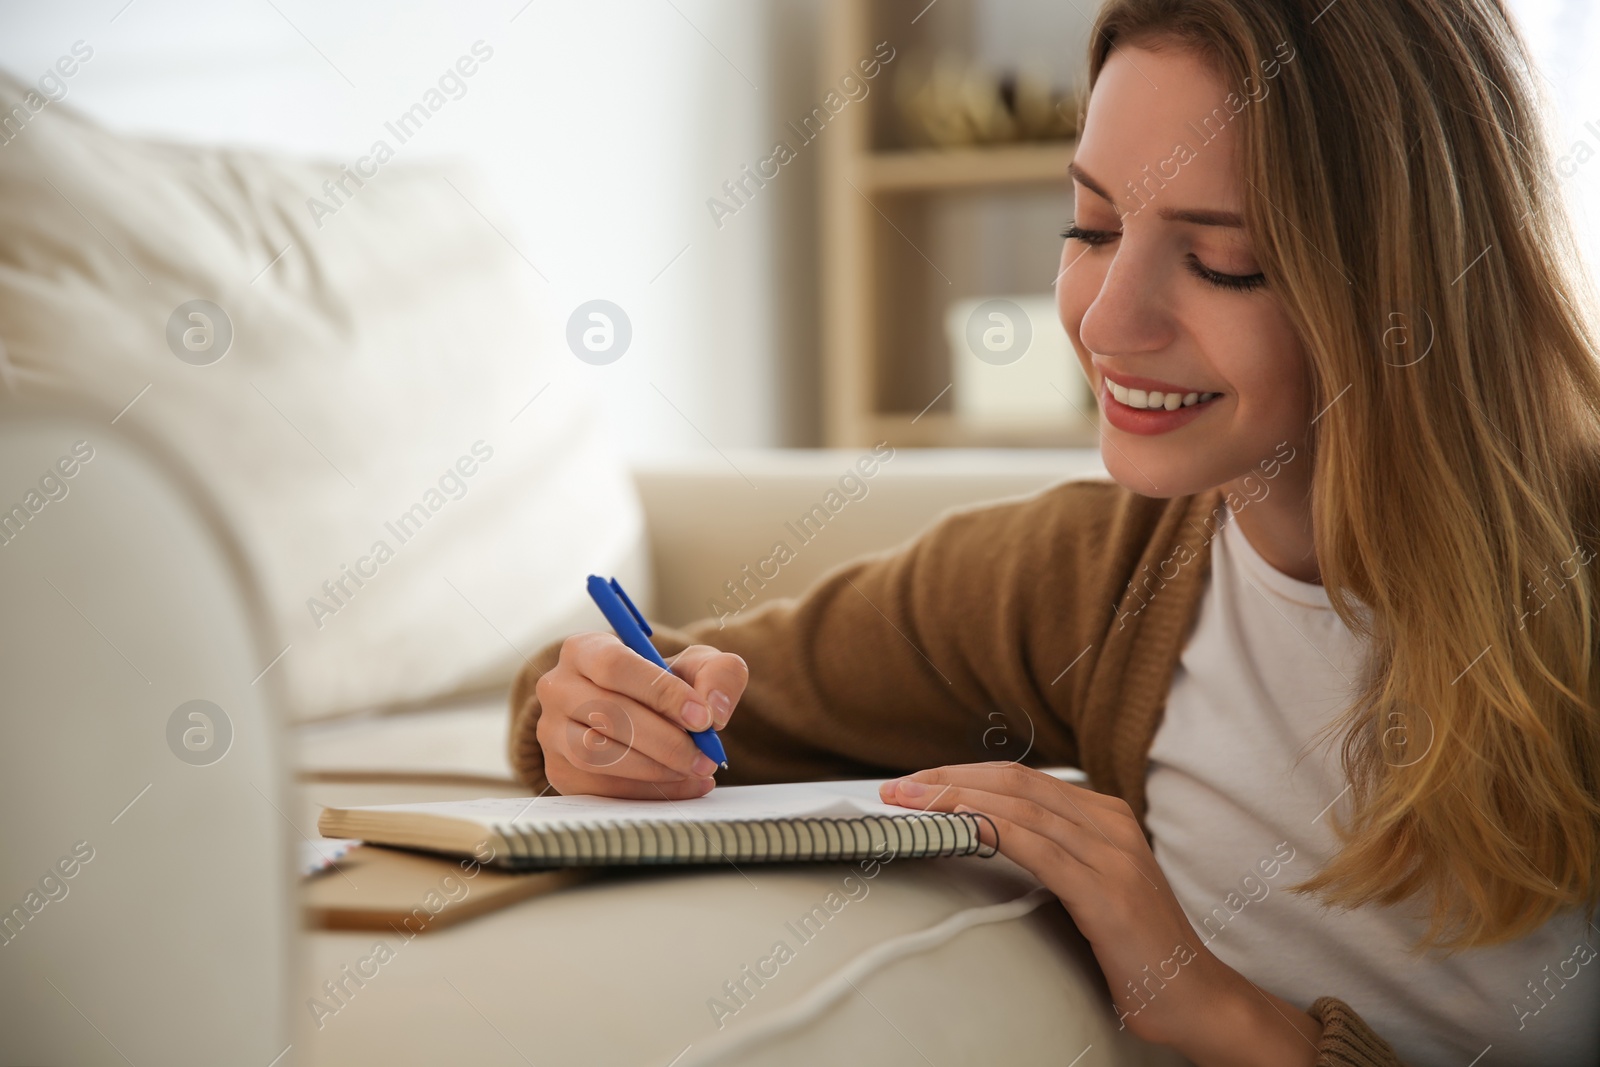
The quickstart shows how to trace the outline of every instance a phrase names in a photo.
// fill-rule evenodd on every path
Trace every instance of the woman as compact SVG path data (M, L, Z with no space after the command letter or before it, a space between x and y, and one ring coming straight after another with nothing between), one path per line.
M722 629L710 621L658 635L675 673L664 676L605 634L582 634L543 652L513 693L513 758L528 783L570 792L683 799L710 789L709 771L682 730L717 724L730 758L724 783L906 773L883 797L909 807L986 812L1002 848L1058 895L1094 948L1125 1026L1202 1064L1592 1064L1600 1060L1600 964L1592 964L1600 832L1600 691L1593 558L1600 545L1600 377L1590 305L1541 141L1527 54L1498 0L1111 0L1092 34L1090 97L1072 172L1075 205L1057 285L1061 319L1102 405L1104 462L1116 483L1071 482L1025 500L954 514L908 545L832 572L799 600L770 603ZM996 716L1036 763L1082 765L1097 792L994 757Z

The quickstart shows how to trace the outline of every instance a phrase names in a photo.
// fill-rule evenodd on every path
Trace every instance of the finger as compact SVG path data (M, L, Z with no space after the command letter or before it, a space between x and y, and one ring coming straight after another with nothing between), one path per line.
M986 764L957 764L922 770L900 779L890 779L880 785L880 795L886 802L949 810L958 800L948 799L959 786L974 788L986 782L993 783L996 779L980 772Z
M683 728L697 731L710 728L712 720L708 706L687 681L631 650L612 634L593 632L571 636L562 646L562 662L569 660L577 672L603 689L622 694L661 713Z
M578 721L568 720L564 723L558 751L574 769L587 773L646 782L675 783L689 779L710 776L688 774L654 759L630 743L613 738L594 726Z
M1166 883L1143 831L1126 803L1119 798L1096 794L1105 803L1092 815L1085 812L1083 821L1071 820L1034 798L953 785L939 794L924 793L921 799L940 795L938 810L952 810L963 805L1029 829L1052 840L1084 866L1107 877L1131 870L1152 886ZM1048 798L1055 793L1047 781L1042 795ZM1035 772L1052 783L1054 777Z
M557 791L563 795L588 794L645 800L683 800L696 798L710 792L716 783L710 778L690 778L672 782L642 781L590 773L579 768L559 768L552 766L547 769L547 776Z
M983 812L989 819L978 819L980 840L1027 870L1047 886L1070 912L1075 914L1086 900L1092 899L1092 888L1097 882L1095 873L1053 839L1037 832L1031 828L990 812Z
M722 651L708 645L691 645L671 661L672 671L689 682L711 710L715 728L720 729L726 725L748 683L749 671L746 661L736 654Z
M959 807L965 807L1008 822L1051 840L1082 864L1098 870L1107 861L1111 843L1093 830L1068 820L1030 798L987 791L949 783L935 792L930 786L922 795L897 798L894 802L927 810L954 811Z
M1041 771L1014 763L974 763L949 765L915 772L910 778L915 782L935 787L935 791L947 784L958 784L992 793L1026 797L1051 810L1064 819L1109 833L1108 827L1115 829L1119 840L1127 838L1127 827L1118 826L1119 816L1132 820L1131 810L1122 800L1070 782L1065 782Z
M659 766L673 778L710 776L716 765L697 748L687 732L658 712L620 694L602 689L586 679L573 684L570 700L563 703L572 710L562 712L556 717L567 721L565 728L552 721L552 739L570 763L592 772L630 778L664 779L650 771L650 764ZM638 753L647 763L627 759L630 753Z
M1038 878L1061 902L1085 936L1100 929L1127 930L1129 908L1137 909L1136 901L1142 894L1138 881L1129 882L1131 862L1125 856L1123 866L1107 868L1084 863L1069 849L1062 847L1060 841L997 813L984 811L979 823L979 839ZM1144 875L1144 881L1159 893L1174 900L1170 886L1160 874L1153 880L1132 862L1132 872ZM973 811L964 803L959 809ZM1100 944L1091 936L1091 944Z

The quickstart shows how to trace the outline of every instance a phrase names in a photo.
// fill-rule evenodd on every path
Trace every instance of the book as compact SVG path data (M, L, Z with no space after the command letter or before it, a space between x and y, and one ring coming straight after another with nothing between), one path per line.
M469 857L482 865L514 870L637 865L829 861L888 856L907 858L995 854L980 842L979 827L986 823L997 842L993 821L983 814L927 811L882 803L877 797L881 779L719 786L704 797L687 800L632 800L584 795L564 795L323 809L317 824L322 835ZM1077 770L1051 770L1059 779L1082 780Z
M358 846L301 886L301 901L307 926L324 929L392 931L406 938L443 929L485 913L574 885L604 874L598 867L523 872L487 869L457 858L383 847Z

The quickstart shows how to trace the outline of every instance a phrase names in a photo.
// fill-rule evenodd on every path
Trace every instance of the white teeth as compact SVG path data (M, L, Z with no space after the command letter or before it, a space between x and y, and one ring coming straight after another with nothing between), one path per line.
M1175 392L1167 393L1126 388L1106 378L1108 389L1117 401L1128 406L1150 410L1163 409L1170 411L1208 401L1221 394L1216 392L1190 392L1182 394Z

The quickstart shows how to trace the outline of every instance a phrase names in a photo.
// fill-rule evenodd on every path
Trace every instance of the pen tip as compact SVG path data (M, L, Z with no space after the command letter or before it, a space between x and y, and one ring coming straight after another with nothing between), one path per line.
M728 765L726 761L723 761L720 765L722 769L727 769Z

